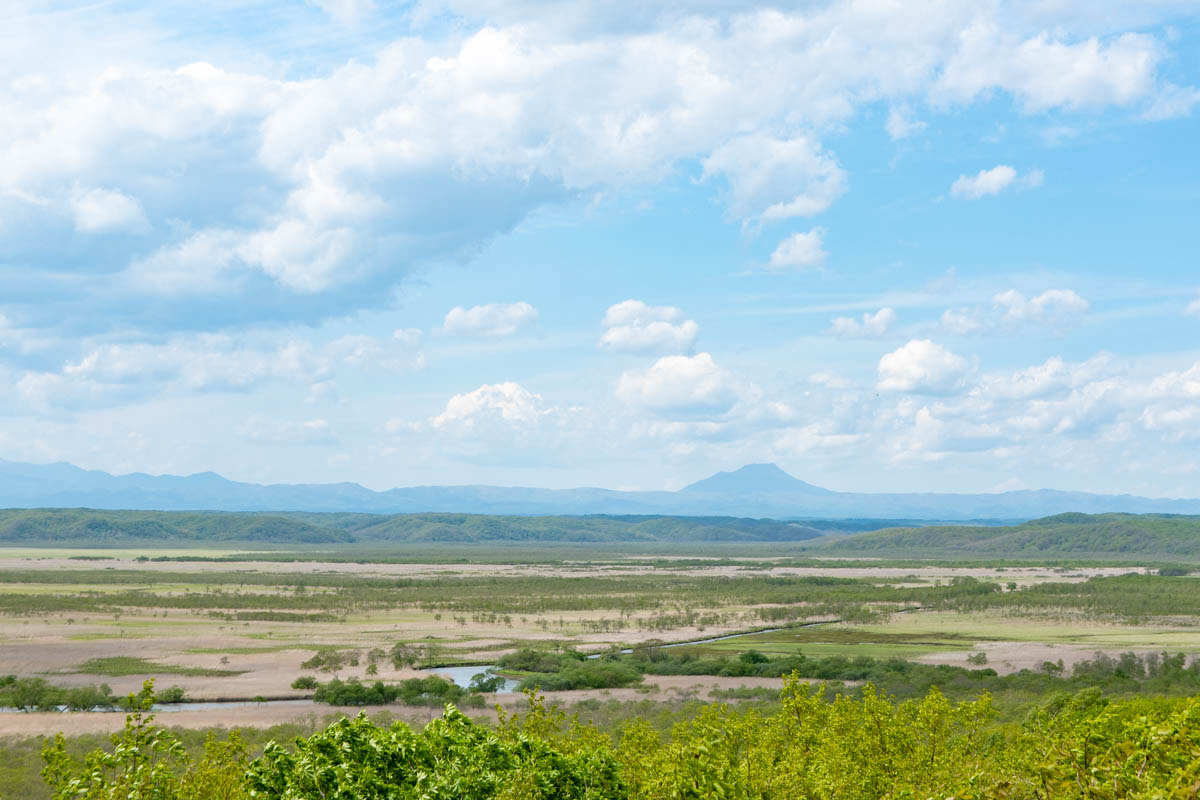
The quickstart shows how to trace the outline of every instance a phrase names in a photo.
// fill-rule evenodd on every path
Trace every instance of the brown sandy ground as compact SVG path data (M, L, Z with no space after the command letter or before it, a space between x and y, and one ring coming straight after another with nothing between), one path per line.
M138 562L131 556L96 562L74 560L62 554L39 557L5 555L0 548L0 569L54 569L77 570L101 565L105 568L134 569L149 573L191 573L245 571L275 574L340 574L379 577L417 578L460 575L510 577L553 576L587 577L633 575L651 573L708 576L744 576L750 574L777 576L830 576L854 578L902 579L909 576L925 580L947 580L956 576L971 576L982 580L1013 581L1021 585L1045 581L1076 582L1095 576L1145 572L1145 567L1095 566L1067 569L1037 566L975 567L916 566L912 567L873 566L870 559L838 559L843 562L854 560L862 564L854 567L834 566L793 567L773 566L767 562L759 569L730 565L670 568L662 566L623 565L619 562L603 564L566 562L560 565L482 564L436 564L242 561L232 562ZM765 561L761 559L738 559L746 562Z
M195 729L218 728L263 728L290 722L309 722L312 727L339 716L353 716L364 710L373 715L382 711L394 718L421 725L442 713L440 708L418 708L396 705L363 708L320 705L307 701L293 701L285 703L249 704L245 706L166 712L157 715L157 722L165 726ZM656 687L656 691L647 692L636 689L582 690L545 693L547 700L565 707L584 699L621 700L658 699L686 696L709 700L711 690L745 687L780 687L780 679L758 678L732 678L701 676L647 676L645 687ZM48 736L60 732L67 734L100 733L119 730L124 725L125 715L121 712L40 713L0 713L0 736ZM524 709L526 698L520 694L486 695L489 710L468 709L471 716L494 721L496 702L509 711Z

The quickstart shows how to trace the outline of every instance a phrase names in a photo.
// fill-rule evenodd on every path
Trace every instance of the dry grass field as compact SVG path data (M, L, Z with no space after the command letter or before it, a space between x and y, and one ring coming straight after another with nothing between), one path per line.
M180 686L191 701L304 699L309 693L290 688L297 676L332 677L301 665L325 648L357 655L358 665L336 669L337 678L394 681L424 674L416 669L455 664L486 664L523 647L600 652L652 642L688 642L756 630L767 632L693 646L698 652L736 654L750 648L774 655L899 657L920 662L965 665L970 654L986 653L988 665L1003 674L1061 658L1068 664L1096 653L1166 649L1200 652L1200 628L1192 617L1144 619L1133 625L1115 615L1086 615L1078 611L953 611L932 608L956 584L1000 583L1008 593L1146 571L1127 567L937 566L862 562L795 565L764 559L611 559L549 563L356 563L254 559L232 561L147 559L214 557L214 552L57 551L13 550L0 553L0 673L42 678L66 686L108 683L118 695L134 691L149 677L160 687ZM251 704L172 712L171 723L180 725L260 725L315 712L310 704ZM62 726L105 729L119 714L1 714L0 733L45 732ZM709 687L751 686L764 679L656 677L648 685L675 692L688 680ZM406 663L392 663L397 647L406 654Z

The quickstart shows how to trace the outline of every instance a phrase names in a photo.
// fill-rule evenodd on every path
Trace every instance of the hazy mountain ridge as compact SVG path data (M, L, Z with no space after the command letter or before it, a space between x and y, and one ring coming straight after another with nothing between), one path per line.
M674 492L622 491L599 488L552 489L474 485L403 487L377 492L353 483L264 485L232 481L210 472L186 476L132 474L119 476L62 464L39 465L0 461L0 508L75 508L169 510L360 512L382 514L434 512L521 515L629 514L793 518L887 518L956 520L977 519L1029 519L1067 512L1200 513L1200 499L1163 499L1044 490L1026 490L989 494L915 493L852 493L827 490L794 478L774 465L749 465L736 471L719 473Z

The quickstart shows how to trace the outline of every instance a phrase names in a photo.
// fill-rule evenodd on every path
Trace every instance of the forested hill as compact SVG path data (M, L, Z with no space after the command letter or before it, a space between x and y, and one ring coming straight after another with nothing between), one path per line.
M295 513L270 514L205 512L123 511L84 509L0 509L0 543L98 545L145 542L166 544L249 543L291 544L441 542L445 543L562 542L759 542L808 540L821 536L824 532L804 523L729 517L617 516L528 517L439 513L390 515Z
M523 516L435 513L384 515L348 513L283 512L279 513L146 511L78 509L0 509L0 544L110 545L144 543L168 545L249 544L289 545L439 543L615 543L788 542L812 541L810 552L897 557L955 556L976 557L1091 555L1138 555L1200 557L1200 516L1067 513L1012 525L934 525L895 527L899 521L876 520L788 521L734 517L694 517L649 515Z
M822 545L820 549L850 554L901 556L998 556L1106 554L1200 556L1200 517L1172 515L1096 514L1066 513L1013 525L999 526L938 526L894 528L846 536Z
M314 525L305 521L264 514L204 512L178 512L75 509L2 509L0 513L0 543L33 545L40 544L103 545L122 543L168 543L194 545L231 543L322 544L353 541L353 536L342 530Z

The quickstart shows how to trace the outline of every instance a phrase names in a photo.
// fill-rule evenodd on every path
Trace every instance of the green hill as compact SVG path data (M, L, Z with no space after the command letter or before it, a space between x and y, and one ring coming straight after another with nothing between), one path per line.
M85 509L0 509L0 543L94 545L149 543L198 545L235 543L318 544L353 542L368 544L409 543L499 543L738 542L800 541L819 537L823 533L803 523L727 517L612 516L532 517L436 513L395 515L295 513L271 514L204 512L119 511Z
M0 542L15 544L107 545L125 543L164 543L202 545L213 543L259 543L322 544L352 541L353 537L346 532L276 515L206 512L116 511L87 509L2 509L0 513Z
M1200 516L1112 513L1092 515L1077 513L1067 513L1007 526L941 526L893 528L846 536L818 546L832 552L880 555L1009 556L1075 555L1143 555L1200 557Z
M603 515L528 517L459 514L431 513L389 516L353 529L354 535L364 541L388 542L673 542L800 541L819 537L821 532L804 524L765 519L722 517L620 516Z

